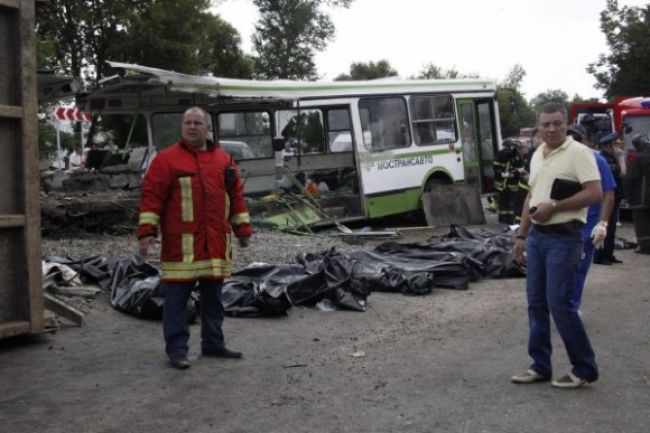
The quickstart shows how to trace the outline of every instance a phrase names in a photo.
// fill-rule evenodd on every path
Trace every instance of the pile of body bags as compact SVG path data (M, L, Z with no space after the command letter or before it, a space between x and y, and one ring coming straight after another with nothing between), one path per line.
M514 264L510 254L514 240L514 233L492 233L482 229L469 230L463 227L451 226L447 235L432 237L424 242L410 243L386 242L371 250L361 250L345 254L332 249L318 253L299 253L292 263L276 265L255 263L237 272L224 283L222 298L226 314L240 317L283 316L293 306L317 306L322 309L342 309L365 311L368 297L374 291L397 292L407 295L427 295L435 288L466 290L471 282L483 278L521 277L525 275L525 269ZM156 319L162 316L163 297L159 270L137 254L120 260L102 256L92 256L79 258L55 256L46 257L45 261L67 265L79 273L85 282L97 284L103 290L110 293L111 305L118 310L141 317ZM187 304L191 318L195 316L201 302L196 292Z

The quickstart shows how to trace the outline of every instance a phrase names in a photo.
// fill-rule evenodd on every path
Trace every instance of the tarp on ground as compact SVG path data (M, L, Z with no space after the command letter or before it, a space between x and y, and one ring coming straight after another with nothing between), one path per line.
M510 253L514 239L513 233L492 233L485 230L468 230L462 227L452 226L446 235L415 243L387 242L370 251L360 250L345 255L333 249L319 253L299 253L293 263L276 265L253 264L237 272L224 284L222 301L227 315L243 317L252 317L285 315L292 306L306 305L313 306L324 300L338 308L365 312L368 297L372 291L396 292L408 295L427 295L435 288L466 290L470 282L482 278L493 278L523 276L525 271L512 263ZM66 264L82 274L85 281L98 283L101 288L111 293L111 303L118 310L141 317L157 318L161 316L162 300L159 271L139 256L133 255L121 260L115 260L100 256L94 256L78 259L67 257L47 257L46 261L55 261Z

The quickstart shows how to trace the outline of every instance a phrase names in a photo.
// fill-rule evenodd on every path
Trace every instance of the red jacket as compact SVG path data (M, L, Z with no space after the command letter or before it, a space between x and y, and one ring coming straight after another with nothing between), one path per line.
M222 279L231 275L231 226L237 237L249 237L251 233L250 219L243 197L243 186L234 162L226 152L213 145L204 151L198 151L181 141L161 151L152 162L143 181L141 196L138 238L157 234L159 225L162 233L161 267L163 280L190 281L200 278ZM227 194L225 183L227 168L233 166L232 186Z

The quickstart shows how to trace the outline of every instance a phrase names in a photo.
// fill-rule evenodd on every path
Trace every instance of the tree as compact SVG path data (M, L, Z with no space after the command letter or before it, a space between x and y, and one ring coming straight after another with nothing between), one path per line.
M553 102L560 103L564 105L568 112L570 104L568 94L562 90L558 89L552 89L541 93L531 99L531 103L532 107L536 110L540 108L544 104Z
M128 18L126 24L127 28L121 34L117 45L121 49L116 54L118 60L134 63L190 74L199 74L202 60L200 56L201 47L207 39L205 35L208 24L208 16L204 11L209 3L205 0L195 1L148 0L150 4L139 12Z
M350 67L350 74L342 74L335 78L335 81L366 80L376 79L393 76L397 76L398 72L393 68L387 60L383 59L376 62L371 61L367 63L360 62L352 63Z
M570 104L579 103L595 103L599 102L599 99L595 97L589 98L584 98L580 95L575 93L570 102Z
M57 131L53 122L44 117L38 120L38 136L39 154L41 159L47 159L56 156ZM70 132L60 132L59 135L61 149L68 152L74 149L78 142L75 135Z
M428 63L421 69L416 78L423 79L442 79L451 78L449 79L458 78L477 78L479 74L473 73L461 73L454 67L444 70L436 65L432 63Z
M42 67L49 67L60 73L67 73L77 76L81 76L82 67L86 65L86 60L88 49L86 38L87 11L84 2L73 0L54 0L50 2L36 2L36 30L38 38L37 49L50 48L54 52L38 55L39 60L49 62L38 66Z
M253 45L257 56L255 62L255 74L261 78L306 79L315 79L317 75L314 59L315 52L323 50L329 41L333 39L335 31L334 24L328 15L320 9L323 4L334 6L348 7L352 0L252 0L258 8L261 16L255 27L255 33L253 37Z
M497 85L497 97L501 123L502 137L518 136L521 128L534 125L535 121L535 114L521 92L520 87L526 73L521 65L515 64L510 70L503 81Z
M207 24L207 33L205 38L204 36L205 43L202 47L200 55L200 70L203 72L208 72L216 76L234 78L253 78L253 73L254 59L250 56L244 54L241 48L241 38L237 30L228 23L217 17L212 17Z
M611 99L616 96L633 95L642 95L647 93L650 88L650 27L650 3L643 7L631 7L625 6L620 8L617 0L607 0L606 9L601 12L601 27L610 50L610 54L601 54L596 62L589 64L586 70L595 77L597 82L596 87L604 90L607 98Z
M37 29L40 66L49 66L58 72L81 76L84 71L88 80L92 82L110 74L106 60L115 60L135 63L192 74L212 74L233 77L251 75L251 60L244 55L239 47L241 40L235 29L220 18L209 13L210 0L52 0L48 2L37 2ZM54 47L53 54L48 54L47 47Z
M523 81L526 75L526 72L523 67L519 64L515 64L509 71L505 78L501 83L500 86L504 88L516 89L520 89Z

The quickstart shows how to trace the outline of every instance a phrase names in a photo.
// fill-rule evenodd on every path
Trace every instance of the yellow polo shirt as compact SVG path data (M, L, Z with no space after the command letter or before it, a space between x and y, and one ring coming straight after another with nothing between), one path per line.
M539 203L552 201L550 198L551 190L554 180L558 178L584 183L589 181L600 180L600 174L592 150L586 146L573 140L570 136L557 148L544 157L544 151L546 144L544 143L535 151L531 160L529 186L530 184L530 194L529 207L536 207ZM572 220L586 221L587 207L580 209L555 213L545 224L554 224L568 222Z

